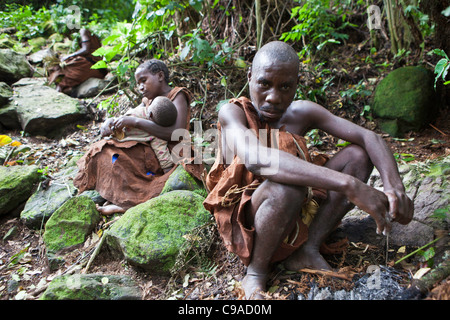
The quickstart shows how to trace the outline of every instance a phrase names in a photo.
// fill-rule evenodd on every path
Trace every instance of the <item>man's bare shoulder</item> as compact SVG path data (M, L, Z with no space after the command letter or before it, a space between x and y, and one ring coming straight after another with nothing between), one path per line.
M313 118L320 113L323 109L323 107L311 101L305 100L296 100L291 103L288 109L286 115L287 120L293 120L297 121L301 120L306 121Z
M288 109L280 124L285 125L287 129L298 134L303 135L309 130L315 128L320 120L323 119L324 113L325 108L314 102L306 100L296 100L291 103Z
M243 110L237 105L233 103L226 103L220 107L220 109L218 113L218 119L220 123L222 126L237 123L245 124L246 123L245 119L245 114Z
M323 107L318 104L308 100L294 100L289 107L290 110L295 113L300 113L309 112L323 108Z

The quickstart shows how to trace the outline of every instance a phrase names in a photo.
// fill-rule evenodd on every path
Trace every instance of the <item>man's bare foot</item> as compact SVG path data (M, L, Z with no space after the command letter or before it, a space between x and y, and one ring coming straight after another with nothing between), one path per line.
M257 274L247 273L241 283L244 290L246 299L249 300L261 300L265 298L262 293L266 291L267 274Z
M304 268L309 268L319 270L327 270L331 271L332 269L331 267L317 250L313 250L304 246L300 248L288 258L285 260L284 265L287 270L293 271L297 271Z
M106 204L102 206L96 205L97 210L103 215L107 216L111 215L115 213L124 213L126 210L119 206L112 204Z

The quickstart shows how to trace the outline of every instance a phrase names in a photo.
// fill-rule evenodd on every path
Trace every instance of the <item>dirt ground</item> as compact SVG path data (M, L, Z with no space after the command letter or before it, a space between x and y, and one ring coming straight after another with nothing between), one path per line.
M114 274L127 274L132 276L140 286L145 300L178 299L243 299L243 292L239 283L246 270L237 257L227 252L213 226L209 243L212 249L200 265L182 270L177 274L170 276L159 276L134 268L121 258L113 257L104 245L87 272L91 273ZM0 216L0 300L37 299L51 280L57 275L84 270L93 249L97 244L94 236L82 247L72 251L66 258L66 264L56 272L49 271L42 235L43 230L31 230L24 226L18 217L23 207L19 207L15 212L5 216ZM299 293L306 294L309 290L312 282L322 286L330 286L336 289L351 289L353 280L370 265L385 264L385 248L361 243L350 243L343 253L325 257L338 272L338 276L325 276L306 272L298 273L287 272L280 266L276 266L268 284L269 292L267 298L281 300L296 299ZM31 147L30 157L44 169L49 177L65 164L75 154L84 152L88 146L98 139L99 126L105 115L97 111L94 106L94 113L88 121L76 124L65 133L61 139L54 140L43 137L31 137L23 136L18 132L1 132ZM343 113L345 117L382 135L394 154L398 156L400 161L425 161L450 154L450 121L448 106L441 111L435 122L419 132L411 133L402 139L395 139L379 131L374 123L358 116L360 111L352 115L344 110L333 110L336 114ZM200 104L193 107L191 117L203 120L204 130L215 126L216 116L215 105L224 95L220 80L206 82L188 76L186 72L181 71L175 75L177 85L186 86L198 97L208 96L208 105L203 109ZM380 73L372 68L363 68L357 72L342 76L342 82L327 93L329 105L339 100L339 91L348 88L344 82L357 83L361 78L380 77ZM351 52L340 52L337 56L342 60L347 59L346 68L350 71L358 63L354 57L355 51L364 61L364 53L356 46L349 46ZM314 147L317 151L332 154L338 151L336 139L320 133L322 144ZM429 294L428 299L447 300L450 296L449 282L447 278ZM412 261L407 266L397 265L404 276L405 287L411 277L421 266L420 262ZM395 260L397 248L393 248L387 263L392 266ZM236 88L227 88L235 93L239 92L243 85L240 80L235 83ZM305 86L316 84L313 76L310 80L305 72ZM380 54L376 58L380 64L387 59ZM102 224L107 223L111 218L105 218ZM329 68L333 70L333 61Z
M151 274L128 265L127 262L111 255L107 248L102 249L89 268L88 273L115 274L127 274L132 276L142 289L144 300L171 299L222 299L231 300L244 298L239 281L246 270L237 257L227 252L214 229L210 241L211 248L206 266L185 269L178 274L170 276L160 276ZM14 212L0 218L0 234L1 238L0 255L0 300L23 299L37 299L48 283L57 275L73 272L76 266L85 268L90 253L97 243L93 240L87 241L85 246L75 250L67 257L65 265L56 272L50 272L42 239L43 230L31 230L24 226L19 218L21 207ZM356 277L370 265L384 264L385 258L384 248L362 243L350 243L343 254L327 256L329 263L338 270L341 277L332 277L303 272L294 274L283 270L282 266L276 266L268 285L269 291L267 299L295 299L299 293L307 294L312 282L324 286L330 286L336 289L349 289L353 286L351 279ZM412 133L400 141L384 135L386 141L394 153L406 153L415 155L414 161L422 161L450 154L450 126L448 112L443 112L434 125L417 133ZM19 139L24 143L33 145L35 149L34 156L39 157L41 162L50 168L57 168L64 164L70 156L93 142L97 138L98 123L91 121L83 125L83 130L76 128L62 140L55 141L40 137L20 137L18 133L10 132L11 137ZM447 280L429 295L430 299L444 300L449 298L449 281ZM329 142L320 146L320 151L331 153L336 151L332 141L325 136L323 140ZM414 271L400 268L404 272L405 286ZM392 256L388 263L393 264L395 256ZM421 264L416 264L412 269L418 269ZM108 222L107 217L102 223Z

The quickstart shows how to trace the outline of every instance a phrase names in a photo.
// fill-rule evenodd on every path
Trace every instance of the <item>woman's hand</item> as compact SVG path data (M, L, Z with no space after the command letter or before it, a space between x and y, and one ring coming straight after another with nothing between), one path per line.
M121 130L125 127L133 128L136 127L136 117L128 116L122 116L120 117L115 119L114 123L113 121L113 126L114 130Z
M113 123L115 120L115 118L108 118L102 125L100 129L100 132L102 137L109 136L113 133Z

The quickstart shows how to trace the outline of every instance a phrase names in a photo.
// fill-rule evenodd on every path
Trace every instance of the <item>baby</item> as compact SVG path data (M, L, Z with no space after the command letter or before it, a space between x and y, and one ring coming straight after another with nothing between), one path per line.
M168 142L151 135L147 132L140 129L130 127L126 127L121 130L111 128L112 133L111 137L119 141L129 141L129 140L150 142L151 146L155 153L165 174L167 172L174 166L168 146ZM159 96L154 98L148 107L141 105L128 111L124 116L130 116L153 120L158 125L166 127L173 125L175 123L177 116L177 109L171 100L163 96Z

